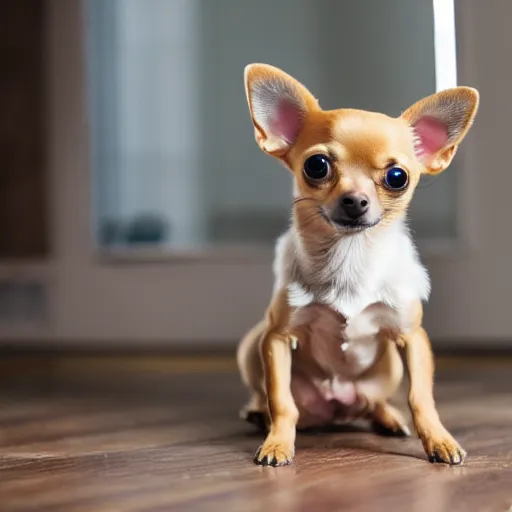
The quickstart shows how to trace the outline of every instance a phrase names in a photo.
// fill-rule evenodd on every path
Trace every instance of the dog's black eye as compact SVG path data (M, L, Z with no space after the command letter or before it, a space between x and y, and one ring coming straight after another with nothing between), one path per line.
M323 180L329 176L330 172L330 164L328 159L326 156L319 154L308 157L304 164L304 173L309 180L318 181Z
M405 189L408 184L408 174L402 169L398 167L393 167L387 171L384 179L384 183L386 187L390 189L395 191L399 191Z

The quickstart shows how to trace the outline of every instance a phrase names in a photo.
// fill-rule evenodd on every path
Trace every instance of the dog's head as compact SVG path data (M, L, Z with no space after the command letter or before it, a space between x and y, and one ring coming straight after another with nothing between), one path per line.
M477 90L466 87L458 87L440 92L421 100L409 108L397 119L383 114L353 109L322 110L314 96L299 82L278 68L261 64L252 64L245 68L245 88L257 142L264 152L279 159L294 174L296 198L312 198L322 212L340 231L361 230L375 225L382 220L389 221L406 211L422 174L438 174L449 166L459 145L469 130L477 111L479 96Z

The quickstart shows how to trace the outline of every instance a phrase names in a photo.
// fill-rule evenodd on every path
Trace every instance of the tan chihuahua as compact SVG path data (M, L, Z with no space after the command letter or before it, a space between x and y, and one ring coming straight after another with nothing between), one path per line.
M422 304L430 293L429 276L420 261L406 224L406 211L422 174L437 174L447 168L475 118L480 96L474 88L460 87L443 91L417 102L396 119L374 112L349 109L323 111L314 96L300 83L281 70L268 65L252 64L245 68L245 87L257 143L264 152L279 159L294 175L293 221L287 232L277 241L274 266L275 288L264 319L249 331L239 345L237 358L243 380L251 392L251 399L241 413L246 420L265 425L269 433L254 457L257 464L277 466L289 464L294 457L296 429L342 423L358 418L366 418L386 433L410 435L401 413L387 402L397 391L404 374L399 348L403 350L410 378L409 403L415 427L430 461L461 465L467 455L440 421L433 395L434 359L427 334L422 327Z

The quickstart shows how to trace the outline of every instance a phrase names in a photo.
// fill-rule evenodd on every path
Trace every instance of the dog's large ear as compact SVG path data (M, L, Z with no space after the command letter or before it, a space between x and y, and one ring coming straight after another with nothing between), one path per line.
M434 94L419 101L406 110L401 117L407 121L413 131L416 155L425 167L425 173L436 174L446 169L452 161L459 145L471 127L478 108L479 100L479 94L477 90L467 87L457 87Z
M283 157L296 141L305 120L310 111L319 109L317 101L311 93L300 83L288 74L273 66L262 64L251 64L245 67L244 76L246 94L250 112L255 131L255 138L262 150L275 157Z

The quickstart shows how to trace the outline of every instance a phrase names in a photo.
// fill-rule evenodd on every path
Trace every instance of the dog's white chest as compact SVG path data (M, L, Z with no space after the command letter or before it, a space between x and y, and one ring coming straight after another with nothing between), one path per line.
M407 321L403 313L412 302L428 299L430 288L428 274L420 262L415 248L405 227L401 222L383 232L379 232L373 239L369 233L360 233L340 241L319 265L317 261L308 268L308 261L299 259L298 250L293 250L294 238L290 232L278 243L275 262L276 281L286 283L289 303L292 307L303 307L314 302L330 306L344 316L347 320L347 337L356 339L374 336L381 328L392 328L405 329ZM302 272L293 272L293 265L286 263L285 258L296 258L295 265L306 267ZM287 250L285 244L292 244L292 248Z

